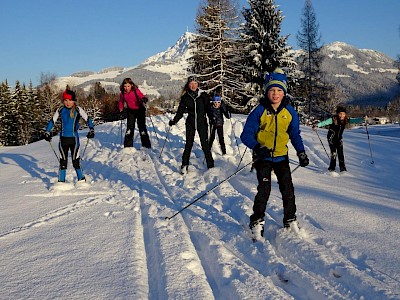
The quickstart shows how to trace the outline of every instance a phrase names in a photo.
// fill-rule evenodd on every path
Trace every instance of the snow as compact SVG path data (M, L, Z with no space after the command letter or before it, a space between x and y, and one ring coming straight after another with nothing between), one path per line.
M172 115L152 116L158 136L148 121L154 150L141 149L137 132L133 148L122 149L120 133L125 131L125 121L110 123L97 126L95 138L90 141L83 157L82 167L88 183L78 184L70 160L65 185L57 183L58 160L45 140L24 146L0 148L1 173L0 230L1 283L0 298L7 299L400 299L399 203L398 168L400 161L400 127L396 125L368 126L368 136L364 126L344 131L344 144L348 173L327 173L328 158L315 132L308 127L301 127L306 150L311 162L309 167L296 169L293 173L300 231L296 233L282 230L282 205L278 188L274 181L265 219L265 240L253 243L248 235L247 226L256 189L256 176L250 170L251 154L238 139L247 116L234 115L232 120L225 123L226 156L222 156L216 139L213 148L216 168L207 171L197 135L192 153L189 173L183 176L178 173L185 139L185 128L183 119L169 131L167 124ZM297 158L291 145L289 151L292 170L297 166ZM327 149L325 128L317 131ZM233 174L237 169L241 171L215 188L217 184ZM198 200L175 216L167 219L198 198ZM82 145L86 144L85 129L81 133ZM52 142L55 146L59 138L54 137ZM238 165L244 152L243 161Z

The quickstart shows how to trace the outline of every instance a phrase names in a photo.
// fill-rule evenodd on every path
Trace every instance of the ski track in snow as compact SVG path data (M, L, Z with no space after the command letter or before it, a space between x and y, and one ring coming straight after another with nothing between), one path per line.
M181 145L182 149L171 149L168 141L160 158L160 151L166 136L165 131L158 130L158 143L153 134L153 127L149 126L154 150L137 150L139 141L135 132L134 148L124 149L120 146L120 122L115 122L110 132L100 132L102 144L96 139L82 161L91 185L85 191L73 186L71 191L49 192L51 196L60 197L68 193L77 200L46 213L27 223L0 234L0 241L25 231L62 222L79 211L101 204L108 205L102 216L112 222L125 215L126 236L120 248L125 259L125 264L121 289L131 298L142 299L396 299L397 295L387 289L387 281L393 281L391 277L369 268L361 255L350 255L342 246L309 233L319 226L303 212L297 213L301 228L299 233L287 232L282 229L282 207L280 195L276 181L273 185L266 217L265 240L253 243L242 226L247 226L256 190L255 172L250 173L250 166L171 219L166 219L227 177L234 172L241 157L237 152L237 143L243 124L234 120L232 124L227 122L225 128L227 155L221 156L217 137L212 147L216 165L214 169L206 170L197 134L191 157L189 172L183 176L178 172L184 144L184 121L172 128L168 138L176 145ZM309 172L317 172L324 176L327 158L324 152L305 144L307 153L314 165L309 166ZM168 120L161 116L153 117L162 129ZM242 167L252 159L248 149L241 163ZM246 150L239 140L240 155ZM67 179L73 180L73 173L68 173ZM46 197L44 193L29 196ZM290 160L294 166L298 162ZM247 186L255 186L250 191ZM46 168L52 168L50 162Z

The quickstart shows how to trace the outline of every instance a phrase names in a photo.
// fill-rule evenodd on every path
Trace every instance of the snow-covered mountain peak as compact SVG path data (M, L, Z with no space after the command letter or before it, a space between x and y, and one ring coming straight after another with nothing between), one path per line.
M163 62L167 60L186 60L191 55L191 51L189 50L190 42L193 38L194 34L189 32L187 32L181 36L176 43L176 44L171 47L170 47L165 51L158 53L152 56L145 60L142 64L149 64L154 62L158 62L162 61Z

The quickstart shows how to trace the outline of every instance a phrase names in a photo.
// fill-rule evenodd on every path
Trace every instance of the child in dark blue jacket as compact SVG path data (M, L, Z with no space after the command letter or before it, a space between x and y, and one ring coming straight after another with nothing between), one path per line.
M75 169L78 181L86 181L80 166L80 157L79 153L80 145L78 130L80 117L88 123L89 129L87 136L87 138L94 138L94 125L91 118L89 118L86 112L80 107L76 105L76 96L74 92L68 89L68 85L63 94L63 100L64 106L58 108L48 123L45 133L43 135L45 140L49 142L51 141L51 132L59 117L61 120L61 127L59 145L60 157L59 161L60 163L58 179L59 182L65 182L68 157L68 152L71 151L72 160L73 166Z
M219 141L221 148L222 154L225 155L226 153L226 146L225 146L223 129L224 121L224 115L228 119L230 119L230 114L225 104L222 100L221 96L215 95L212 99L212 104L209 111L208 115L210 124L210 131L209 144L211 149L213 142L215 138L215 133L217 132Z

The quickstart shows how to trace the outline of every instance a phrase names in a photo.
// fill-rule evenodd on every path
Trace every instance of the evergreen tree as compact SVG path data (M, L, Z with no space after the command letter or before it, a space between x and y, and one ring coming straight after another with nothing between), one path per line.
M243 50L247 59L243 65L243 71L246 78L248 97L254 98L247 104L251 107L256 105L259 97L263 95L263 90L265 75L271 72L277 67L284 68L289 77L295 67L295 62L290 52L291 48L287 44L287 40L288 36L280 36L281 25L283 18L281 12L274 3L274 0L248 0L250 7L243 10L243 16L245 21L242 27Z
M31 138L30 142L34 142L40 139L48 120L43 113L44 107L41 100L39 91L33 88L32 82L30 82L27 92L28 97L31 109L30 125L32 129Z
M9 95L5 99L6 103L5 104L4 127L4 132L5 146L18 146L18 126L17 115L18 111L17 102L16 98L9 87ZM16 88L19 88L19 83L17 80L16 84Z
M26 87L23 83L22 87L17 81L12 98L14 102L15 100L17 110L16 110L15 114L17 129L17 136L16 145L24 145L28 144L31 140L33 129L31 123L33 117L32 112L32 107L28 95Z
M317 91L321 85L321 73L320 66L323 58L321 51L322 46L320 44L321 36L319 32L319 25L312 5L311 0L305 0L305 5L303 9L303 15L301 19L301 28L296 37L300 48L303 49L304 53L300 58L299 67L303 74L303 75L299 80L300 87L297 91L297 94L302 96L308 99L308 115L312 115L313 104L317 103Z
M197 24L197 34L191 42L191 46L193 55L190 60L191 66L190 71L198 75L202 88L211 94L218 93L229 106L237 110L240 109L240 96L237 92L242 87L243 83L238 56L238 35L239 19L236 9L231 0L205 0L200 7L196 20Z
M0 146L4 146L8 145L8 137L7 132L10 126L9 125L11 121L11 114L9 110L9 104L11 100L11 92L10 87L7 82L7 80L0 85Z

